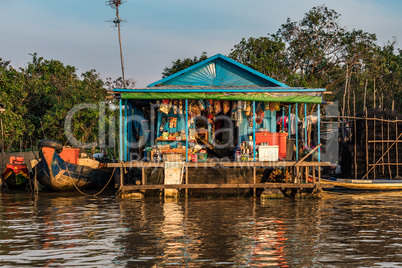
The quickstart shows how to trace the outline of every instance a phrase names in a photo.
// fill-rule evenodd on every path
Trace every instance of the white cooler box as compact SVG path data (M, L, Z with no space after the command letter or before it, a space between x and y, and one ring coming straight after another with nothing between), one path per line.
M279 155L279 146L277 145L270 145L268 146L260 146L258 147L259 157L259 161L278 161Z

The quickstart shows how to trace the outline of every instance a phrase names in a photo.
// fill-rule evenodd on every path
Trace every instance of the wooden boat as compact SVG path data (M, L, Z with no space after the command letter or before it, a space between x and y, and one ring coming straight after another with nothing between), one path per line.
M322 184L333 184L335 188L334 189L354 190L371 191L384 191L391 190L393 191L398 190L402 190L402 180L378 179L373 180L363 179L350 179L336 178L333 177L329 178L322 178L321 181Z
M48 140L42 140L39 145L42 155L41 159L35 167L36 175L37 180L48 190L55 191L93 190L103 189L112 180L113 170L112 168L107 168L105 164L92 159L79 159L79 150L72 148L64 148L59 142Z
M26 164L22 163L24 162L24 158L22 157L14 157L14 156L9 158L10 163L6 165L6 167L2 174L2 183L5 183L9 189L25 189L26 186L29 182L29 177L30 175Z

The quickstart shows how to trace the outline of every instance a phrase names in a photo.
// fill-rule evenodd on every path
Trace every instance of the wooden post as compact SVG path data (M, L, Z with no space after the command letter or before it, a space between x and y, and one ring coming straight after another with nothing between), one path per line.
M402 132L396 139L393 143L387 150L380 158L372 167L363 177L362 179L364 179L367 175L368 177L369 172L371 172L374 168L375 170L375 168L383 157L387 154L392 147L393 146L396 144L397 144L397 142L402 135Z
M120 188L124 186L124 168L122 164L122 167L120 169L120 180L119 185L120 183L119 188Z
M383 136L384 129L383 128L384 122L385 121L381 120L381 140L382 138L381 144L382 150L382 154L384 154L384 141L383 143L384 137L383 138L384 134ZM382 175L386 174L385 173L384 158L382 158ZM383 120L383 117L382 118Z
M368 117L367 108L365 108L365 119L366 135L366 141L365 145L366 149L366 173L368 172L369 168L368 150L368 122L367 115Z
M397 170L396 174L398 174L395 176L399 176L399 163L398 148L398 142L396 145L396 156ZM399 132L398 131L398 120L395 120L395 137L397 137Z
M355 179L357 179L357 132L356 127L357 129L356 123L356 119L354 119L354 152L354 161ZM353 113L354 118L356 116L355 103L355 93L353 90L353 99L354 97L353 106Z
M257 167L253 166L253 185L254 183L253 191L253 195L255 199L256 197L256 186L255 188L256 180L256 168Z
M306 166L305 169L305 183L308 183L308 168L310 168Z
M391 180L392 178L391 166L390 163L391 163L390 160L390 155L388 152L388 166L389 176ZM387 148L389 148L390 131L390 124L388 120L388 124L387 129L388 130L387 135Z
M142 167L142 185L145 185L146 183L145 169L146 168ZM144 193L145 193L145 190L141 191Z
M318 183L321 183L321 166L318 166Z
M185 183L187 186L188 182L188 165L186 162L186 170ZM186 187L185 192L186 197L188 197L188 187L187 189Z
M373 115L373 126L374 124L373 128L374 132L373 130L373 139L375 142L376 138L376 122L375 118L376 118L375 114L375 110L374 108ZM377 162L376 161L376 144L374 141L373 148L373 163ZM374 166L373 174L373 178L376 179L376 167Z
M314 165L312 168L313 184L314 183L316 183L315 169Z

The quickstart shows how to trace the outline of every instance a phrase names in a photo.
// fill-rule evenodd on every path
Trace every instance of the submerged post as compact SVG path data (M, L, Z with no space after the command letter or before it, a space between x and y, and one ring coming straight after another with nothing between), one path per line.
M253 101L253 160L255 163L256 157L256 142L255 138L256 122L256 117L255 113L256 113L255 101Z
M186 119L185 126L186 142L186 156L185 158L187 163L188 161L188 147L189 143L188 142L188 99L186 99L185 102L185 111Z
M119 153L119 160L122 161L123 161L123 131L122 114L122 101L120 98L119 103L119 144L120 148Z
M320 140L321 136L320 117L320 104L317 104L317 120L318 136L318 144L321 144L321 138ZM321 159L321 148L319 148L318 151L318 160L320 163Z

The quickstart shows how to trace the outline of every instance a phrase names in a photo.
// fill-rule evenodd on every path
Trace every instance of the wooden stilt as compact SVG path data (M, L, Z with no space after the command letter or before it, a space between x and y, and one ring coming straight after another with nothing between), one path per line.
M145 185L146 184L146 180L145 169L143 166L141 170L142 170L142 185ZM145 190L141 191L144 193L145 193Z
M253 183L255 186L256 182L256 168L254 165L253 170ZM253 195L255 199L256 197L256 189L254 186L253 191Z
M321 168L322 167L318 166L318 183L321 183Z
M312 167L312 173L313 179L313 183L316 183L316 177L315 174L316 176L315 171L315 167Z
M305 183L308 183L308 168L306 165L305 170Z
M185 173L186 171L185 182L186 186L188 183L188 166L186 165L185 171L186 169ZM187 189L186 187L185 192L186 198L188 195L188 187Z
M119 185L120 183L119 188L120 188L124 186L124 167L121 167L120 170L120 180Z

